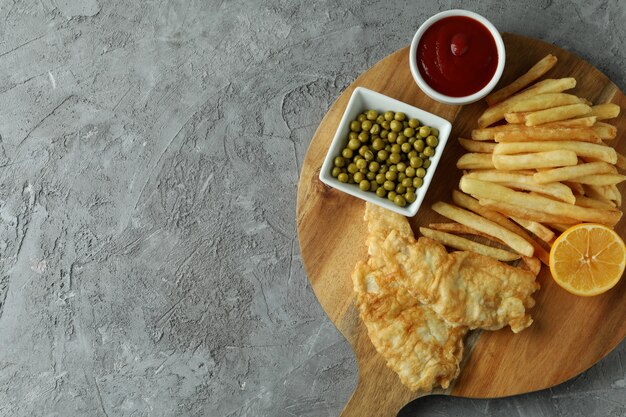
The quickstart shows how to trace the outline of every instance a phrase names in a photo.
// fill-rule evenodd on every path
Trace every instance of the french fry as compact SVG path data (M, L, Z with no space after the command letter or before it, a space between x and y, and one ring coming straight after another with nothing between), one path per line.
M538 275L541 269L541 263L539 259L535 257L522 257L523 262L527 267L535 276Z
M437 202L431 207L434 211L441 215L468 226L501 240L508 246L519 254L527 256L533 256L534 250L533 246L527 241L518 235L492 221L471 212L443 202Z
M514 124L524 124L526 121L526 116L531 113L529 112L515 112L511 113L507 113L504 115L504 119L509 123Z
M480 141L470 140L462 138L457 139L463 148L469 152L474 153L492 153L494 149L496 144L494 143Z
M535 256L547 265L549 261L549 255L543 247L529 235L519 226L498 212L491 210L483 206L474 198L457 190L453 190L452 197L454 203L461 207L469 210L496 223L523 238L533 246Z
M495 140L495 133L521 129L529 129L523 125L516 125L506 124L508 125L503 125L492 127L472 130L471 134L471 138L474 140L482 141Z
M592 208L607 209L613 209L615 206L609 202L599 200L587 197L587 196L578 195L574 198L576 198L575 204L579 206Z
M612 201L613 193L603 186L587 185L583 185L585 192L587 196L594 199L610 205L613 205Z
M591 107L585 104L580 103L576 104L566 105L538 111L528 114L525 118L525 126L537 126L546 123L569 119L581 116L591 112Z
M516 217L534 221L545 224L550 223L576 224L581 222L579 220L559 215L555 215L504 202L485 198L480 198L479 203L488 208L499 212L510 217Z
M517 102L510 106L510 112L516 113L519 112L532 112L560 106L582 103L582 99L572 94L558 93L548 93L546 94L541 94L532 96L524 100Z
M611 119L617 117L620 112L620 108L618 105L611 103L605 103L603 104L599 104L591 107L591 111L587 116L595 116L599 120Z
M611 140L616 138L617 134L617 129L615 126L605 123L601 122L597 122L591 129L603 140Z
M421 234L426 237L437 241L446 246L461 250L470 251L496 259L500 261L507 262L520 259L520 255L502 249L496 248L478 243L460 236L423 227L419 228Z
M532 175L522 175L510 172L494 171L483 171L481 172L471 172L465 175L465 177L486 181L499 183L504 186L513 189L538 192L547 195L551 196L559 200L572 204L575 202L575 197L570 188L562 183L556 182L545 184L539 184L534 181Z
M558 167L576 165L578 161L576 153L569 150L555 150L525 154L505 155L493 155L492 160L496 169L505 170L515 170L533 168L543 168Z
M621 192L616 188L618 187L614 184L609 186L613 192L614 197L613 202L614 200L617 206L617 207L621 207L622 203L622 199Z
M616 163L615 165L622 170L626 170L626 156L623 155L619 153L616 153L617 159Z
M626 180L626 176L617 174L597 174L595 175L589 175L570 179L570 181L579 183L584 184L600 186L605 186L614 185L622 182Z
M493 169L494 165L492 161L492 154L482 153L468 153L461 156L458 161L456 165L458 169Z
M538 82L533 86L487 109L478 119L478 125L481 129L487 127L502 119L506 113L510 112L511 107L515 104L535 95L547 93L557 93L574 88L576 85L576 79L571 78L553 79L548 79Z
M542 76L556 64L557 59L554 55L549 54L538 62L525 73L510 84L502 88L486 97L487 105L492 106L504 100L529 85Z
M553 223L548 225L555 230L562 233L563 232L568 229L571 225L565 224Z
M617 155L614 149L605 145L575 141L537 141L533 142L499 143L494 150L494 155L515 154L533 152L540 152L558 150L569 150L575 152L578 156L583 157L595 158L595 159L613 164L617 163Z
M526 229L534 234L538 237L545 242L549 244L554 237L554 233L549 229L542 224L535 221L515 217L510 218L519 224Z
M572 180L574 182L581 182L573 180L583 176L598 174L611 173L613 168L613 166L605 162L591 162L567 167L557 168L536 173L533 175L533 179L536 183L543 184L568 180Z
M567 181L561 181L562 184L567 186L571 190L573 194L578 195L585 195L585 191L582 184L578 183L575 183Z
M574 140L595 143L603 143L595 131L590 128L549 128L540 127L524 130L513 130L494 133L494 140L499 143L514 142L543 141L572 141Z
M461 190L478 198L490 199L535 210L554 215L567 217L581 221L602 223L611 226L615 225L621 217L622 213L617 210L607 210L581 207L548 198L516 191L502 186L498 184L462 177L460 183ZM558 221L538 221L541 223L567 223ZM523 216L518 217L527 218Z
M432 223L427 226L434 230L451 233L458 234L464 234L480 236L486 238L490 239L494 239L494 238L484 233L472 228L462 224L454 222L450 222L446 223Z
M587 116L578 118L547 123L541 126L544 127L569 128L581 128L590 127L594 125L597 120L595 116Z

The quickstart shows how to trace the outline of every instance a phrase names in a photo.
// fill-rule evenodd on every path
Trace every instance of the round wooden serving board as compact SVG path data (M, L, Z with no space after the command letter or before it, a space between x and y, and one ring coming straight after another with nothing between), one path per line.
M405 388L374 348L353 304L353 293L350 275L357 260L366 258L364 212L364 202L324 185L318 178L321 165L354 87L363 86L448 119L453 125L452 133L427 195L418 214L409 220L414 230L419 226L444 220L429 208L438 200L451 201L451 191L457 187L461 172L455 166L456 161L464 152L457 142L457 137L469 137L478 117L486 107L484 101L462 107L440 104L430 99L416 86L409 69L409 53L407 47L388 56L362 75L342 93L322 120L312 140L303 165L299 185L297 205L297 224L303 262L315 294L332 321L353 347L359 367L357 388L341 416L394 416L407 402L427 393L414 393ZM596 363L615 347L626 335L626 279L604 295L588 298L570 295L554 283L545 265L538 277L542 289L535 294L536 306L531 312L534 319L533 325L519 334L513 334L508 327L496 332L482 331L472 346L467 346L459 377L446 394L463 397L488 398L507 396L548 388L574 377ZM595 103L614 102L626 110L626 97L610 80L586 61L564 50L541 41L513 34L503 34L507 54L505 70L500 85L507 85L548 53L558 56L558 64L547 74L550 78L575 77L578 82L574 93ZM610 122L617 125L619 133L626 132L626 117L623 110L621 117ZM622 220L615 228L623 238L626 234L626 221ZM614 144L622 154L626 152L626 141L615 140Z

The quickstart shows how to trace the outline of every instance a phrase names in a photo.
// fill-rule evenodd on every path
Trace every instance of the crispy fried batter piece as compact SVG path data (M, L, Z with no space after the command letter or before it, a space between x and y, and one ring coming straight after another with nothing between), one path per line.
M463 341L467 328L462 326L451 326L429 308L422 305L417 298L409 294L405 288L398 284L396 276L387 269L381 248L390 233L394 232L406 237L412 237L413 233L406 219L400 216L382 216L368 222L368 235L367 239L369 258L367 263L361 262L357 263L352 275L357 307L373 344L377 350L387 361L387 365L397 373L403 383L412 390L432 391L435 386L449 387L450 382L459 374L459 364L462 357Z
M434 387L439 385L446 389L459 372L459 364L462 357L463 345L463 338L467 328L450 326L434 312L423 305L390 277L385 276L384 272L360 261L356 266L352 275L356 299L356 304L371 340L376 349L385 359L389 367L397 373L402 383L412 390L432 391Z
M377 232L379 237L387 234L383 243L376 239L375 250L380 264L384 264L387 271L392 274L399 284L451 324L491 330L499 329L507 325L516 333L532 324L532 319L526 311L534 305L532 295L539 287L532 272L510 266L485 256L470 252L459 251L448 254L445 248L439 243L427 238L414 239L406 218L368 203L366 210L366 218L371 235ZM368 242L371 251L373 244Z

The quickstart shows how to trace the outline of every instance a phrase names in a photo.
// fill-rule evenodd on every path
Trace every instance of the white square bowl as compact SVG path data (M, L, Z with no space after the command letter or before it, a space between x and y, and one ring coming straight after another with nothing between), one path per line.
M408 217L413 217L418 211L429 187L450 134L452 126L448 121L438 116L371 90L358 86L354 91L350 99L325 158L320 173L320 179L324 184L361 199ZM378 197L375 193L362 191L357 184L342 183L331 175L334 158L340 155L342 149L347 146L350 121L355 120L360 113L372 109L382 113L386 111L401 112L405 113L408 118L416 118L422 124L439 129L439 143L435 150L435 155L430 158L432 164L426 171L422 187L416 189L416 201L404 207L397 206L386 198Z

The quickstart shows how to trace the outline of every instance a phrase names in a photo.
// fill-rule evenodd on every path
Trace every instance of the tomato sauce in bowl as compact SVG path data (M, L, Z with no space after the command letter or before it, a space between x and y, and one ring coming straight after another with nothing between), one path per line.
M479 22L471 18L463 16L450 16L436 22L425 31L418 45L417 58L418 65L421 75L430 86L441 93L453 97L461 97L470 95L479 91L487 85L495 73L498 60L498 55L495 40L486 27Z
M418 30L411 45L410 61L412 74L418 85L426 94L438 101L448 104L468 104L485 96L495 87L503 71L505 59L504 44L498 31L487 19L475 13L464 10L450 10L436 15L427 20Z

